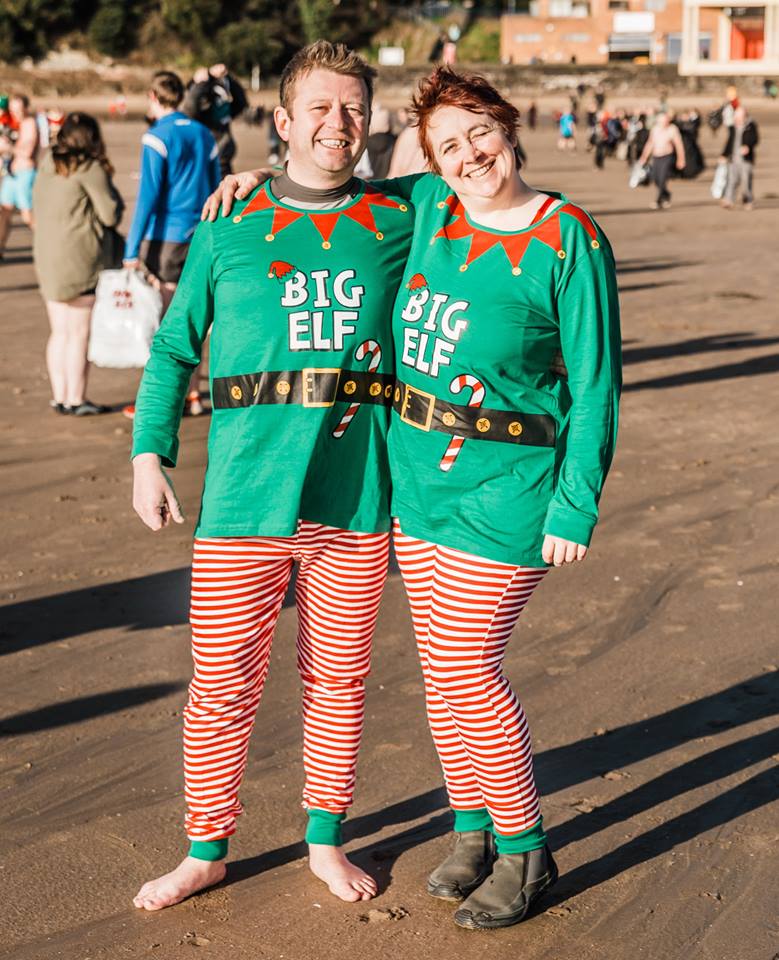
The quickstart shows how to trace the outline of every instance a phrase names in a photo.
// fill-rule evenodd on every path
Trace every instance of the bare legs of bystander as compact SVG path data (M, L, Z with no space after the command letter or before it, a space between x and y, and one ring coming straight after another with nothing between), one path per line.
M95 300L93 295L79 297L69 301L46 301L51 331L46 350L46 359L54 404L74 409L84 403L88 369L87 353L91 315Z

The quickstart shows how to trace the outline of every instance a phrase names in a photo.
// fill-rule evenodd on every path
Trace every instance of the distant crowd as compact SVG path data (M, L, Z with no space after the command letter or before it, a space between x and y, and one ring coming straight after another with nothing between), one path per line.
M56 413L82 416L108 412L109 408L87 399L87 348L98 277L103 269L123 267L140 273L160 292L163 313L172 299L204 201L231 168L236 151L231 122L240 115L250 124L267 126L268 165L282 166L287 146L277 132L272 111L250 106L244 89L223 63L197 70L187 85L170 70L155 73L148 95L148 131L143 135L139 192L127 240L116 232L125 206L114 185L113 172L97 121L84 112L35 111L23 92L0 98L0 261L4 253L14 210L34 233L34 260L51 327L46 356ZM759 131L733 87L728 88L724 102L704 118L695 108L673 112L662 95L659 104L631 110L607 107L605 90L580 87L571 95L567 108L553 114L559 151L576 152L580 132L598 170L611 158L627 163L632 186L653 183L658 191L651 207L662 211L671 205L670 179L695 179L706 167L699 140L704 123L724 139L711 193L728 210L740 200L748 211L753 205L753 175ZM367 147L354 173L364 179L382 179L427 170L415 127L409 125L406 110L391 111L379 103L373 103ZM184 413L202 414L199 370L194 371ZM523 115L523 132L536 130L539 120L538 106L531 101ZM127 102L120 96L109 105L112 118L126 115ZM128 418L135 416L132 403L122 410ZM520 140L516 149L522 161L526 157Z

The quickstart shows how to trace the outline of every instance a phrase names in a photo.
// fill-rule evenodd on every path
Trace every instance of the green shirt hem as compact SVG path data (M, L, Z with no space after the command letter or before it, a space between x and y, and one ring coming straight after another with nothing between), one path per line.
M473 555L483 559L514 566L537 568L545 568L549 566L543 559L541 552L542 542L539 543L537 552L520 551L516 552L510 549L504 549L497 545L486 544L483 538L476 533L471 537L459 530L447 531L444 536L426 523L425 519L413 512L401 507L395 513L399 522L402 532L410 537Z

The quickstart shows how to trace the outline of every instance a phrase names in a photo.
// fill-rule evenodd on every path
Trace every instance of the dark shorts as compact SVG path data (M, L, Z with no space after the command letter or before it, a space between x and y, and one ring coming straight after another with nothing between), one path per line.
M190 244L166 241L144 240L140 246L139 257L149 271L162 282L175 284L179 282Z

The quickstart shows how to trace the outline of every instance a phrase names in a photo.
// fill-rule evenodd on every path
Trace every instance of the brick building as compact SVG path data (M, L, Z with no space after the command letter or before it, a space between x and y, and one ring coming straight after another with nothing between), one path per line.
M559 63L602 64L619 60L629 60L651 63L678 63L682 55L683 0L531 0L528 13L505 14L501 19L501 57L504 63ZM718 37L719 11L701 6L697 37L699 61L705 61L712 56Z

